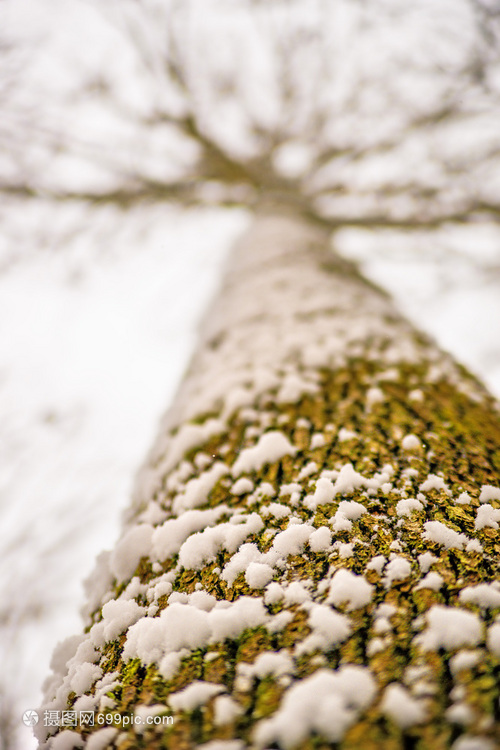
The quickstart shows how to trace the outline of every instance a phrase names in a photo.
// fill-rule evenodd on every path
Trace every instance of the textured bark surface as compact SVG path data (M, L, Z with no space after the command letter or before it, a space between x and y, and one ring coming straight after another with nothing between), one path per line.
M70 640L54 658L55 677L48 682L46 710L95 710L95 727L47 728L56 736L40 737L43 748L197 748L239 750L249 747L375 749L490 750L499 742L500 588L498 581L500 501L500 429L497 405L473 378L402 320L385 296L362 280L353 267L328 254L325 234L297 220L264 217L258 220L237 249L220 296L205 325L201 345L140 478L121 541L112 554L103 556L90 583L87 634ZM143 716L173 716L172 724L124 726L118 716Z

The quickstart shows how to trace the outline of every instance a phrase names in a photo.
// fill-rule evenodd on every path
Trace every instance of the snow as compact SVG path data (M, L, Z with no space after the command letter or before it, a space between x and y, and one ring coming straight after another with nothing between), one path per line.
M233 602L219 601L208 611L192 604L175 602L166 607L158 617L141 619L129 628L126 639L123 652L124 659L140 658L144 665L158 663L162 671L162 660L171 654L186 649L195 649L229 638L236 638L246 629L265 624L269 618L262 601L258 598L242 597Z
M462 736L455 741L451 747L451 750L495 750L495 745L490 739L478 736Z
M110 600L102 607L102 620L93 626L90 632L90 638L93 644L97 647L101 647L107 642L114 640L130 626L146 613L145 608L140 606L133 600Z
M223 549L229 552L234 552L249 535L259 532L264 526L262 519L257 513L253 513L243 519L239 524L225 523L219 525L191 535L182 545L179 552L179 562L184 568L198 570L208 563L215 561L217 553Z
M95 682L103 676L102 669L97 665L87 662L81 663L70 681L71 690L74 691L78 697L89 690Z
M340 501L337 512L342 515L346 518L352 521L357 520L365 513L367 512L365 506L359 502L353 501Z
M189 481L186 485L184 492L176 497L172 506L173 512L177 515L188 509L197 508L206 503L210 492L221 478L230 471L224 463L217 461L210 469L199 476Z
M424 493L432 490L443 491L450 496L451 492L448 486L442 477L433 474L429 474L428 478L419 486L419 490Z
M266 625L267 630L271 633L276 633L280 632L289 624L293 621L294 617L294 613L288 610L284 610L282 611L272 617Z
M258 723L254 733L254 742L259 749L276 742L286 750L291 750L305 741L310 734L316 732L324 736L330 742L339 742L349 727L353 724L360 712L371 704L375 694L375 683L367 668L356 666L344 666L336 671L319 670L310 676L293 685L286 691L281 705L271 717Z
M459 597L460 602L465 604L467 603L474 604L484 609L500 607L500 583L483 583L463 588L460 592Z
M409 451L409 452L417 450L421 447L421 442L419 438L415 435L410 433L403 438L401 442L402 447L405 451Z
M495 509L489 504L484 504L477 509L475 524L475 529L480 530L486 527L497 529L499 528L500 516L500 509Z
M422 402L424 399L424 395L421 389L413 389L409 394L409 399L412 401Z
M465 534L457 532L439 521L430 521L423 524L425 530L422 536L425 540L436 543L448 549L456 549L463 550L470 540Z
M214 509L206 510L186 510L179 518L169 519L154 529L151 541L151 551L152 559L163 561L178 553L185 541L194 533L212 526L228 510L227 506L223 505Z
M363 576L357 575L345 569L341 569L336 571L330 584L326 602L336 606L347 605L347 611L361 608L369 604L373 597L374 587L365 580Z
M370 407L378 403L385 402L386 398L382 390L378 387L369 388L366 394L366 400L368 407Z
M496 622L488 628L487 637L487 645L489 650L496 656L500 657L500 622Z
M483 555L483 546L478 539L472 539L467 542L467 544L465 548L466 552L471 553L475 553Z
M208 612L211 611L217 602L216 597L203 590L195 590L188 598L189 603L197 608Z
M477 665L481 660L482 656L480 651L476 650L477 651L460 651L450 659L450 670L453 676L458 675L461 671L470 669Z
M265 597L265 603L269 605L275 604L282 600L284 596L284 592L282 587L278 582L273 582L266 588Z
M273 579L274 573L274 569L265 563L251 562L245 572L245 580L249 587L253 589L262 589Z
M382 651L389 645L384 639L375 637L370 639L370 641L367 646L367 656L371 657Z
M269 555L271 558L275 555L279 557L286 557L290 555L297 555L302 552L311 535L314 531L314 527L308 524L297 523L290 526L286 529L275 536Z
M415 725L425 723L427 716L427 712L422 701L414 699L409 692L404 686L394 683L392 683L385 689L381 704L381 710L385 714L398 726L402 729L405 729Z
M125 581L133 574L137 567L141 558L148 556L150 551L153 531L153 527L149 524L139 524L129 529L116 545L111 555L110 562L110 570L119 582Z
M225 695L219 695L214 702L214 723L216 727L224 726L231 723L243 713L243 709L232 697Z
M194 681L187 687L179 692L170 694L167 701L174 710L179 711L191 712L195 709L205 704L215 696L225 691L225 686L202 681Z
M142 618L128 629L123 652L124 659L139 658L144 664L159 663L162 657L169 651L179 651L184 648L199 648L208 643L211 633L207 613L192 606L174 602L161 612L160 618Z
M377 555L370 560L367 565L365 570L373 570L380 575L387 561L386 557L382 555Z
M333 500L335 494L332 482L328 479L322 477L317 480L314 494L307 502L307 507L312 508L310 509L329 503Z
M335 532L348 531L352 530L352 521L360 518L362 514L366 512L366 508L360 503L353 501L341 501L336 512L334 517L330 521Z
M221 578L231 587L239 573L246 571L249 565L253 562L261 561L263 557L255 543L247 543L242 545L225 566L221 574Z
M291 509L285 505L278 503L270 503L269 505L261 509L261 515L265 516L270 515L277 519L285 518L287 516L291 514Z
M242 477L234 483L231 489L231 493L237 496L252 492L254 488L253 482L247 478Z
M361 437L355 432L346 428L342 427L339 431L337 436L338 442L346 442L350 440L357 440Z
M343 543L338 541L333 544L333 549L338 551L339 557L342 559L346 559L352 557L354 553L354 543Z
M317 604L311 604L308 618L308 624L312 631L296 648L297 655L306 654L310 653L316 650L325 651L336 645L343 642L351 634L351 626L349 618L332 610L329 606Z
M316 483L316 489L314 495L307 497L304 502L305 506L311 510L315 510L319 505L333 502L336 496L350 494L361 488L366 489L370 492L374 492L387 484L393 472L393 468L389 465L384 466L381 472L375 474L372 478L368 478L356 471L350 462L341 467L340 471L323 471L321 477ZM342 501L339 506L334 527L335 531L348 530L352 527L345 521L357 520L366 509L361 503ZM330 479L334 479L333 486Z
M85 740L82 737L79 732L65 729L50 741L50 750L74 750L83 748L85 744Z
M104 750L110 746L112 742L118 734L118 729L111 727L104 727L106 728L99 729L93 732L89 737L85 745L85 750Z
M326 440L323 434L319 433L312 434L310 446L312 450L318 449L324 447L326 444Z
M391 631L392 627L388 619L384 617L378 617L375 621L373 627L374 633L379 635L387 633Z
M440 574L436 572L429 572L417 585L414 590L417 591L423 589L428 589L436 591L439 591L442 586L444 582L444 578Z
M492 500L500 501L500 488L489 485L483 485L480 492L479 501L481 503L487 503Z
M458 608L438 605L434 605L426 615L427 629L415 639L425 651L443 648L449 650L457 649L463 646L477 646L483 638L483 625L477 614Z
M445 716L448 721L455 724L466 725L473 723L474 719L474 711L467 703L455 703L445 710Z
M198 750L244 750L245 744L242 740L213 740L206 743L200 744L198 746Z
M245 692L251 689L252 682L254 678L261 679L270 676L276 679L287 677L293 674L294 670L294 666L293 661L288 651L282 650L283 651L259 654L253 664L249 664L245 662L241 662L237 665L236 672L235 690Z
M209 621L212 631L212 641L217 642L222 641L227 638L237 638L245 629L256 627L263 625L267 622L269 617L261 599L249 597L242 597L226 606L226 602L218 603L208 615Z
M411 564L405 557L395 556L390 560L385 569L384 575L382 580L386 588L390 588L395 583L399 583L409 578L411 574Z
M396 514L400 517L406 517L410 516L413 512L417 512L423 510L424 508L423 504L419 500L413 499L404 499L399 501L396 506Z
M330 548L332 539L332 533L329 528L325 526L321 526L311 533L309 540L309 546L312 552L319 552L326 551Z
M92 646L86 635L80 634L76 635L70 636L57 644L51 657L50 666L56 674L63 674L67 664L77 651L78 647L83 643L88 643Z
M311 595L307 587L299 581L293 581L284 589L284 601L286 605L302 604L311 600Z
M273 463L288 455L295 455L296 450L291 444L286 436L281 431L269 431L262 435L255 446L242 450L233 465L231 470L234 477L238 477L241 473L259 470L265 463Z
M168 455L163 465L163 470L165 474L173 469L186 454L206 442L209 438L222 432L224 428L224 423L219 420L214 419L210 419L200 425L188 423L181 425L176 433L170 439Z
M317 472L318 470L318 466L316 462L311 461L303 467L300 471L298 475L298 480L299 482L309 476Z
M334 485L334 495L351 493L357 488L374 486L373 481L367 480L359 473L354 470L352 464L348 463L342 467Z

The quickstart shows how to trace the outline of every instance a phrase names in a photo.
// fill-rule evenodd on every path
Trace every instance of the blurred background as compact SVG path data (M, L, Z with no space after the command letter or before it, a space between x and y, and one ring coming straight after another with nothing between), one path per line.
M120 0L103 4L82 0L3 0L0 6L0 410L0 747L6 750L35 747L30 730L22 725L22 712L38 706L52 650L59 640L80 630L81 581L90 571L97 552L114 545L135 473L154 438L159 418L172 398L196 341L196 326L217 287L225 257L262 199L278 201L330 223L337 251L360 262L366 274L393 294L403 312L475 373L500 397L500 170L498 3L467 0L420 2L410 7L402 0L338 1Z

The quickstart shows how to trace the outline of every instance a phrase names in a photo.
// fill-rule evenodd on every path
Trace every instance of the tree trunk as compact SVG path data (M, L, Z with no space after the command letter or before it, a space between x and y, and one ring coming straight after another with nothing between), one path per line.
M236 247L218 299L204 324L200 345L139 481L121 540L111 554L104 553L90 582L87 633L67 640L54 656L54 677L48 680L44 722L65 710L76 711L77 727L38 726L42 748L153 748L227 750L258 748L426 749L489 750L499 738L500 586L495 581L498 565L500 431L497 406L479 383L400 317L388 298L330 250L325 231L295 216L260 214ZM94 712L94 727L86 726L81 711Z

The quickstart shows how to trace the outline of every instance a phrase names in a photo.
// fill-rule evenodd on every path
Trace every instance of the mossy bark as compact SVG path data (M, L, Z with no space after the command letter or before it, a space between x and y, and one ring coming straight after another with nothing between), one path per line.
M245 630L236 637L195 650L183 658L176 673L167 680L156 664L121 658L127 633L103 646L99 664L105 673L118 672L117 681L96 711L115 715L118 731L109 747L187 750L214 740L241 740L241 747L253 747L256 725L277 712L291 687L321 668L335 670L344 665L366 666L376 681L376 696L335 743L314 731L296 745L302 750L336 747L340 750L445 750L461 737L478 737L493 744L499 741L499 657L485 645L486 631L500 611L459 600L463 588L497 579L500 543L495 525L477 528L476 519L482 485L498 486L500 473L500 427L497 404L469 374L440 355L419 333L411 332L420 355L412 361L386 360L387 342L379 345L380 356L375 356L373 342L367 339L365 350L351 353L341 365L316 368L315 387L288 402L276 397L277 385L257 393L254 404L240 406L226 419L224 431L213 434L180 457L193 468L218 459L229 465L265 431L280 430L297 451L247 474L256 489L236 496L231 490L232 480L225 476L216 483L201 508L206 509L225 504L231 509L260 513L265 522L263 530L245 539L267 552L276 533L288 527L290 516L276 517L265 510L271 502L287 503L296 521L330 529L341 500L357 500L367 510L346 529L334 533L332 547L315 552L307 545L274 571L274 580L285 586L302 580L313 602L325 603L332 574L343 568L363 577L374 587L371 602L355 610L339 603L335 610L348 616L352 633L330 649L302 653L293 651L311 632L306 608L285 599L265 604L270 616L289 610L289 621L276 631L263 625ZM261 597L264 592L250 588L242 571L230 587L219 575L232 556L222 548L201 570L179 569L177 555L159 564L144 556L133 574L143 586L135 600L143 606L149 603L143 591L166 572L176 570L172 590L188 594L201 589L229 603L242 596ZM427 627L426 615L434 604L476 612L483 624L483 636L475 648L424 648L418 637ZM349 462L361 476L371 478L387 464L392 467L390 480L371 492L362 486L312 509L304 502L323 471L338 471ZM225 724L214 722L214 698L189 712L171 710L168 697L198 680L219 684L237 703L241 712ZM425 721L404 726L383 709L384 689L392 683L402 684L425 711ZM238 665L254 663L259 654L286 649L294 657L293 675L284 678L274 675L238 680ZM172 726L123 727L118 717L132 714L138 705L159 705L175 717ZM424 523L434 520L478 543L449 548L425 538ZM389 581L383 567L368 565L378 556L403 558L412 566L410 576ZM179 488L169 489L168 474L157 477L149 499L169 512ZM431 569L443 578L439 588L418 588L424 573L417 557L426 551L436 556ZM451 658L461 650L478 651L475 665L457 670L450 667ZM422 497L421 507L406 516L396 509L402 499ZM456 703L468 705L468 722L457 722L448 709ZM383 629L377 624L376 610L384 603L394 606ZM419 489L431 474L443 478L443 488ZM84 739L100 726L72 728ZM191 420L202 424L218 414L212 410ZM277 736L268 747L294 747ZM272 486L273 496L258 494L264 482ZM334 262L324 274L346 274ZM403 438L411 433L419 439L404 449ZM156 616L168 605L168 596L161 596ZM123 592L127 581L110 590L115 598ZM161 451L155 451L152 463L161 466ZM456 503L462 492L470 495L470 502ZM91 623L101 620L100 607L92 614ZM69 693L67 707L75 706L76 695ZM133 510L136 518L144 507L144 502Z

